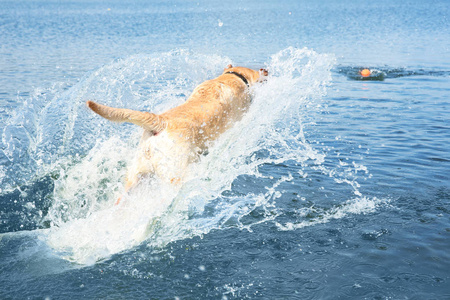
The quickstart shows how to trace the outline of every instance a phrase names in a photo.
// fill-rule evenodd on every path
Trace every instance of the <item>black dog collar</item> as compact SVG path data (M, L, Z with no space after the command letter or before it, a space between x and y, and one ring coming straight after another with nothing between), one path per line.
M235 75L241 79L248 87L249 85L248 80L242 75L236 72L230 71L225 73L226 74L231 74Z

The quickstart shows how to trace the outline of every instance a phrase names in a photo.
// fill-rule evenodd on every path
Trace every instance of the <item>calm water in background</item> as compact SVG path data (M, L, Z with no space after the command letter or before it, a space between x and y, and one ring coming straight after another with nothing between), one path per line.
M0 1L0 129L2 134L0 157L0 299L144 298L379 299L450 299L449 277L450 123L450 36L448 1L381 1L266 2L151 2L137 1L130 3L99 1ZM197 84L216 75L229 63L257 68L266 66L272 74L267 84L256 88L253 106L245 118L212 147L195 167L195 175L179 191L150 182L129 199L125 211L110 208L120 192L123 174L139 138L140 130L130 125L115 125L101 120L85 109L84 102L89 99L116 106L159 112L182 103ZM362 81L357 72L365 66L384 76L384 80Z

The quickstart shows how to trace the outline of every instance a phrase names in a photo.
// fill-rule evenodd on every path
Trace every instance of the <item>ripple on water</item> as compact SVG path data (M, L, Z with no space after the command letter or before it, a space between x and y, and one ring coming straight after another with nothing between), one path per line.
M237 273L238 272L238 268L234 266L234 265L233 261L229 260L223 260L225 261L220 261L215 263L214 267L217 272L222 275L227 276L231 276Z
M343 286L339 289L339 293L336 298L339 299L386 299L387 294L381 286L364 281L360 280L353 283L347 284Z

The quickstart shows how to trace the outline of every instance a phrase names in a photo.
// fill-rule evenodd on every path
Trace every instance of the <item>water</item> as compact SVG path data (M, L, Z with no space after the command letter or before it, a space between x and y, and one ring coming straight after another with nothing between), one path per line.
M142 2L71 1L0 1L0 233L0 299L14 299L138 298L236 299L450 299L449 276L450 120L450 63L449 4L445 1L361 2L317 1L313 3L286 1L280 3L235 1L225 6L220 2ZM253 104L246 116L211 147L208 154L191 167L189 180L179 189L156 181L146 181L117 208L112 204L123 191L123 178L142 131L134 126L108 123L85 108L85 100L92 99L108 105L160 112L182 103L198 83L218 75L228 63L256 68L265 67L271 72L268 82L254 88ZM366 81L357 73L364 68L371 69L373 76Z

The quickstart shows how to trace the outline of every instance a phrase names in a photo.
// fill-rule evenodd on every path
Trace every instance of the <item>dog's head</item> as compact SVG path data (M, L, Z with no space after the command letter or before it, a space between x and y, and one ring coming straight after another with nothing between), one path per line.
M260 69L259 71L243 67L234 67L230 64L224 69L224 73L233 72L237 73L244 77L248 81L249 85L251 85L257 82L262 82L267 80L268 72L266 69Z

